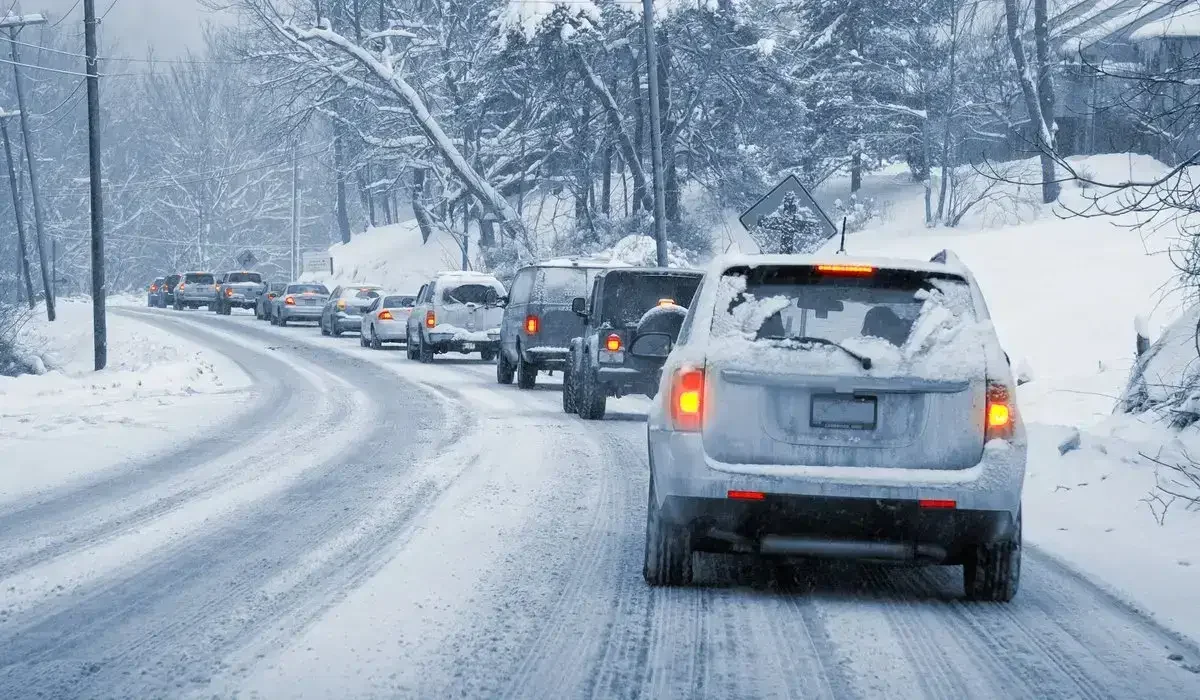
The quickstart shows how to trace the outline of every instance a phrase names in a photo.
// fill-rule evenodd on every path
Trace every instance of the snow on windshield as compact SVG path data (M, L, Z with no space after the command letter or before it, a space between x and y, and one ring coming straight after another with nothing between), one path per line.
M498 289L489 284L467 283L445 288L442 294L443 303L450 304L487 304L488 291L495 291L498 296L503 294L502 288Z
M980 377L986 369L983 345L991 326L977 322L968 285L963 280L912 273L884 276L888 279L818 279L806 272L777 274L758 268L732 271L719 282L712 331L714 344L709 357L772 367L827 373L865 372L849 352L872 359L869 374L884 376L912 376L934 379L960 379Z
M564 267L544 267L536 282L534 298L545 304L560 304L569 306L574 298L588 296L591 284L599 270L586 268Z

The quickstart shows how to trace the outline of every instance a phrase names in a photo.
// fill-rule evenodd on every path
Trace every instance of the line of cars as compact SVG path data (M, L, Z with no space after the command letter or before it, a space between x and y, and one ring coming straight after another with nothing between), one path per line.
M643 576L653 586L691 583L695 558L713 552L961 566L968 598L1008 602L1019 588L1022 541L1021 502L1028 440L1016 404L1014 374L992 326L980 288L965 265L945 251L927 262L764 255L718 257L706 271L621 267L577 259L545 261L519 269L509 290L492 275L473 272L441 272L413 295L391 294L374 285L339 287L329 294L321 284L265 285L255 304L256 314L282 326L294 320L314 321L327 336L356 330L364 347L404 341L409 359L428 362L441 353L478 353L485 361L496 360L496 381L532 390L541 372L563 372L562 410L590 420L604 417L608 398L642 393L652 400L647 415L649 482ZM209 284L218 310L240 303L235 279L227 275ZM187 272L174 290L176 308L196 303L183 286L204 283Z

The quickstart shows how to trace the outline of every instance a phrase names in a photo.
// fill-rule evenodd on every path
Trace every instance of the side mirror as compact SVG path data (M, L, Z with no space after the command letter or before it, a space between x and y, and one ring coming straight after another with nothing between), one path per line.
M577 297L572 300L571 307L572 312L579 316L583 317L587 316L586 308L587 302L585 298Z
M649 332L638 335L630 345L629 354L634 357L645 359L665 360L672 350L674 343L674 339L671 334L663 332Z

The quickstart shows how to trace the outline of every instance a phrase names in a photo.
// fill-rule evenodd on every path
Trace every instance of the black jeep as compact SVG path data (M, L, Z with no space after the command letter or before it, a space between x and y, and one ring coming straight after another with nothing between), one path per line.
M583 419L600 419L605 415L607 397L634 394L655 395L664 354L661 358L641 353L636 358L628 351L639 331L656 332L673 328L675 333L701 281L702 273L698 271L662 268L612 268L599 273L593 285L590 299L575 298L571 309L585 319L583 335L571 342L569 359L564 373L563 408L566 413L578 413Z

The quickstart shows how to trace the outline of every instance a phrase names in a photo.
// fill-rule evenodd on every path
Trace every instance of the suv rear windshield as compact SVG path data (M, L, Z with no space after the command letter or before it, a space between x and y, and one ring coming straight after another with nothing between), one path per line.
M443 291L442 296L443 303L452 304L465 304L469 303L480 304L486 304L488 291L496 288L487 284L468 283L447 288ZM498 295L503 293L499 290L495 290Z
M214 276L210 273L187 273L184 277L184 281L187 283L210 284L214 284Z
M573 299L579 297L586 297L599 270L593 268L546 267L541 269L534 293L534 300L544 304L560 304L569 306Z
M701 280L700 274L688 275L649 273L609 273L605 279L600 312L602 321L618 326L631 326L637 324L646 311L657 306L661 300L668 299L683 307L689 307Z
M307 293L327 295L329 293L327 288L323 285L319 284L292 284L287 287L286 293L293 294L297 293L302 294Z
M411 308L415 306L416 296L387 296L383 301L381 306L386 309L403 308Z
M226 283L249 283L262 284L262 279L261 274L257 273L237 272L235 273L229 273L226 279Z
M746 341L753 345L791 352L829 348L824 354L854 353L871 358L874 365L898 367L918 356L937 356L938 371L965 370L981 360L980 335L963 331L968 324L978 327L968 284L963 278L946 273L869 269L851 275L823 273L813 266L757 266L730 268L721 279L712 327L713 337Z

